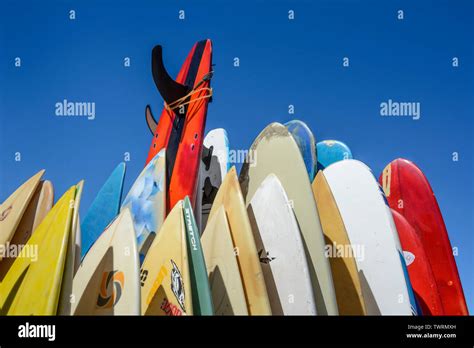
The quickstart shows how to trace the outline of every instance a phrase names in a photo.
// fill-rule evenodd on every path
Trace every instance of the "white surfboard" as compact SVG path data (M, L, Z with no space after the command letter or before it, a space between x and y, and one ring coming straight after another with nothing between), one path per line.
M398 248L399 242L395 240L396 230L391 213L389 209L382 191L371 171L364 163L356 160L348 160L335 163L323 170L345 225L349 239L353 248L360 277L362 290L368 315L412 315L412 308Z
M226 131L221 128L210 130L204 139L203 144L204 145L202 158L200 164L198 188L196 202L196 221L201 234L202 234L206 226L208 218L214 198L225 176L230 168L229 157L229 143Z
M288 198L279 180L274 174L270 174L262 183L255 193L247 209L252 226L266 284L273 315L316 315L316 303L314 298L309 270L301 234Z
M95 242L86 255L77 271L73 281L73 287L71 301L71 312L75 315L140 315L140 298L139 262L137 242L133 221L129 209L124 209L120 214L106 229Z

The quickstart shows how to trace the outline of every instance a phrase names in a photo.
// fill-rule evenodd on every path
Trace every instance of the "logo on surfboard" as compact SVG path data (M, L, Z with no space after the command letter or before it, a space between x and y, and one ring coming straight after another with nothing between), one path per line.
M103 272L101 283L100 290L97 301L97 307L102 308L110 308L116 305L120 299L123 292L124 284L124 273L116 270L114 271Z
M4 221L7 218L13 207L11 204L9 207L4 210L0 213L0 221Z
M266 252L265 253L264 249L260 249L259 252L259 259L261 263L269 264L269 263L275 259L275 257L271 257L268 251Z
M173 260L171 260L171 261L173 268L171 272L171 287L174 294L179 304L183 311L185 311L185 298L184 285L182 277L180 272L177 266Z

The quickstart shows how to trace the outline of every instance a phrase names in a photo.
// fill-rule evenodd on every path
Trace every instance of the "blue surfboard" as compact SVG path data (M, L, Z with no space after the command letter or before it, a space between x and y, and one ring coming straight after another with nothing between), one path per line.
M353 159L352 153L350 149L347 145L342 142L335 140L323 140L325 141L318 142L316 146L317 157L318 161L317 166L317 170L321 170L326 168L331 164L342 160L349 159Z
M81 245L81 260L93 244L108 225L119 213L125 172L125 163L120 163L115 169L97 194L81 224L81 234L82 238Z
M316 153L315 138L313 134L307 125L303 122L299 120L293 120L286 123L285 125L288 130L292 135L299 148L303 158L309 177L310 181L312 182L315 176L317 167L317 160Z

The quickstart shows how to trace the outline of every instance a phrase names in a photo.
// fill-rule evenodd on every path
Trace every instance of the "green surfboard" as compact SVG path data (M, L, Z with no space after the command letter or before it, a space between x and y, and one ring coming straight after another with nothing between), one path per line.
M200 240L200 236L194 216L192 206L188 197L186 196L183 203L183 209L186 231L186 238L187 244L192 293L193 311L194 315L213 315L212 297L207 273L205 261Z

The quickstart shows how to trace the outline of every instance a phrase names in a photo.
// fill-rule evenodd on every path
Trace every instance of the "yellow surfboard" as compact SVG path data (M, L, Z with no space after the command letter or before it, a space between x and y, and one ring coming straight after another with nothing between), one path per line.
M71 314L71 307L73 280L76 271L79 265L77 263L80 258L80 250L77 250L76 244L80 226L79 211L84 182L82 179L76 187L76 195L73 210L72 224L68 241L67 256L64 268L61 291L58 308L58 314L65 315Z
M183 214L183 202L179 201L174 207L165 220L157 236L150 247L141 268L140 274L141 286L141 296L142 298L141 309L143 315L166 315L170 316L193 315L190 273L189 269L184 221Z
M59 200L33 234L22 251L22 255L16 259L0 286L0 306L2 314L15 315L52 315L56 314L64 265L66 257L68 237L71 226L76 187L72 186Z
M139 260L135 233L131 214L129 209L124 209L103 232L86 254L73 279L71 301L71 313L75 315L140 315Z
M12 238L29 203L32 198L39 183L45 171L41 170L22 185L0 205L0 245L5 246ZM3 253L0 253L0 261L3 257Z
M319 171L312 184L312 188L318 210L323 231L327 245L332 248L333 252L329 259L331 267L338 306L339 314L344 315L365 315L366 311L358 272L356 262L352 253L351 244L337 206L329 186L324 175L323 171ZM342 255L336 254L342 248Z
M33 233L46 216L53 206L54 198L53 187L50 181L41 181L35 191L34 195L29 203L11 240L10 241L10 245L25 245ZM17 257L8 257L0 261L0 284L12 265L16 258Z
M209 221L216 214L220 207L224 207L226 214L234 246L236 252L247 303L248 311L250 315L271 315L271 309L264 278L259 259L258 253L249 219L237 176L235 167L232 167L227 174L218 191L213 203L209 216Z
M206 228L201 238L202 245L211 289L215 315L248 315L247 305L245 295L238 264L224 208L222 204L212 218L207 223Z

